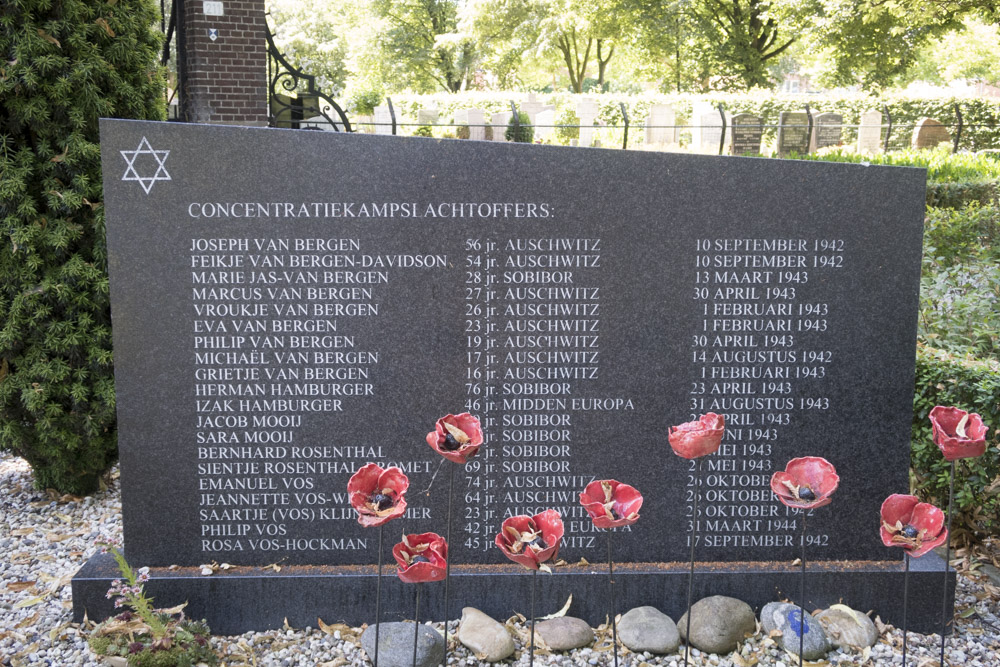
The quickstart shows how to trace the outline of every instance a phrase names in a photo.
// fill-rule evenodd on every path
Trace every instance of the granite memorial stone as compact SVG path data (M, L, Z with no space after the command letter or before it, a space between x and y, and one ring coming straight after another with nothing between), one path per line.
M809 583L812 607L843 601L894 619L903 563L870 525L888 489L907 489L925 175L918 169L717 157L283 130L107 120L101 126L126 555L135 566L151 566L150 592L164 605L190 601L188 612L223 632L314 623L316 615L370 623L377 531L360 527L346 497L347 479L366 462L400 466L410 478L409 506L392 533L445 532L447 480L424 437L441 414L469 411L481 417L486 441L478 457L456 471L451 590L455 612L471 602L495 619L523 609L530 581L492 545L504 517L558 509L567 528L560 557L601 563L604 541L578 502L578 493L594 478L622 479L644 492L643 518L616 541L616 562L637 564L618 573L620 605L654 605L676 619L684 610L676 592L685 578L691 529L697 527L698 560L730 564L697 574L695 595L735 595L757 606L797 587L800 519L773 498L768 478L794 456L821 455L835 463L842 482L832 505L809 518L809 568L826 569ZM707 462L697 518L691 515L696 490L689 462L669 454L667 428L711 411L727 417L726 438ZM576 565L544 578L539 599L575 599L573 614L594 621L605 614L603 579ZM95 619L113 611L104 596L115 566L97 556L74 579L75 614ZM941 568L930 554L911 570L911 627L937 622L941 587L919 584ZM383 577L383 610L399 619L411 608L412 589ZM199 566L213 561L234 567L203 578ZM442 586L426 591L426 609L439 609ZM752 578L739 563L756 561Z
M810 146L810 153L820 149L833 146L839 146L842 142L842 134L843 118L842 114L828 112L815 115L813 119L813 129Z
M779 156L785 156L792 153L805 154L809 152L810 135L809 128L809 116L804 112L780 112L779 125L777 135L777 151Z
M732 119L730 129L730 147L732 155L758 155L761 151L761 144L763 132L763 118L752 114L737 114Z
M922 118L914 128L911 143L913 148L920 149L931 149L936 148L943 143L950 143L952 139L947 127L935 119L927 118Z

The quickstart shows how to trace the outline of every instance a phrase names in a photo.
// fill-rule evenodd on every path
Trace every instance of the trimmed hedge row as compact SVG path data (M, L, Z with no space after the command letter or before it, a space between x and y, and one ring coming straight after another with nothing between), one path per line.
M929 98L895 95L880 98L863 95L822 96L806 95L783 95L764 92L753 94L709 94L705 95L646 93L635 95L620 93L597 93L580 96L561 92L535 95L539 102L556 106L558 111L575 108L576 101L582 97L591 97L599 102L599 120L608 125L621 126L623 122L620 104L624 102L632 127L640 126L646 121L651 104L673 103L679 124L689 122L695 102L720 104L731 113L751 113L762 116L767 124L776 125L781 111L801 111L807 103L814 112L837 112L843 114L845 124L858 124L862 112L887 106L892 114L894 143L904 140L908 143L908 134L921 118L931 117L948 126L958 125L955 104L959 105L964 122L960 148L970 150L1000 147L1000 99L947 97ZM490 113L509 111L511 99L520 106L527 98L527 93L502 91L498 92L468 92L457 94L412 95L406 94L392 96L394 107L409 122L415 122L417 108L438 108L443 123L452 118L455 110L465 108L481 108ZM773 127L765 129L765 139L772 138L775 131ZM845 127L845 141L853 141L852 132Z
M947 352L920 345L917 350L911 457L911 484L916 495L943 508L947 508L950 466L933 442L928 414L935 405L955 406L980 414L990 429L987 434L988 449L980 458L960 460L956 465L955 494L955 520L952 527L966 530L979 537L1000 532L1000 438L997 433L1000 422L1000 363L958 357Z

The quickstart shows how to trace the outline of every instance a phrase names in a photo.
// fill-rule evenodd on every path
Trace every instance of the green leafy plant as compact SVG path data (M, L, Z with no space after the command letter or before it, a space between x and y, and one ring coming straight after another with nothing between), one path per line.
M384 92L380 87L374 86L361 85L348 91L347 96L349 107L355 114L369 116L373 114L375 109L382 101L384 97Z
M0 220L4 241L0 246L0 448L25 458L33 468L35 485L80 495L98 489L100 477L117 459L115 401L98 121L100 117L163 120L166 112L163 75L159 63L158 4L153 0L133 0L127 3L93 0L21 0L3 3L0 13L0 198Z
M523 143L531 143L534 135L534 130L531 124L528 114L519 110L517 124L515 125L513 114L509 121L505 133L505 140Z
M422 126L418 126L414 131L413 136L429 137L433 137L433 131L432 127L427 125Z
M117 542L109 540L98 542L103 552L112 554L124 579L114 580L107 594L107 598L115 598L115 608L129 607L126 611L99 624L87 640L91 650L100 655L124 657L131 667L189 667L201 663L211 665L217 664L218 658L210 643L211 635L207 623L186 619L182 613L183 605L170 609L153 609L153 600L146 595L143 584L149 579L148 568L133 569L127 562Z
M1000 438L997 428L1000 423L1000 363L978 360L921 345L917 349L911 456L911 481L914 492L924 500L942 506L947 506L950 465L933 442L928 414L935 405L957 406L980 414L988 427L986 453L977 458L959 460L956 464L955 495L955 528L977 537L1000 534Z
M579 139L579 118L573 110L567 107L559 115L555 121L556 126L554 134L561 144L568 145L572 139Z

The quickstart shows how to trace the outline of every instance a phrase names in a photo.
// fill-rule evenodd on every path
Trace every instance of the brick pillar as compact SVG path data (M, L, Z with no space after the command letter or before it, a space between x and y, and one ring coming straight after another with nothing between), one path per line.
M263 126L267 123L265 12L265 0L221 0L214 2L199 0L180 0L178 30L180 74L184 87L184 120L189 122Z

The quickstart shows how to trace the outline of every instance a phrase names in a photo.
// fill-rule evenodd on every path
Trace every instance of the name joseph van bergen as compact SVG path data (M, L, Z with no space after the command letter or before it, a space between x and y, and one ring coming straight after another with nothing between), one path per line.
M519 202L448 202L420 204L415 202L370 202L366 203L348 202L314 202L304 203L282 202L191 202L186 209L190 218L294 218L298 219L323 218L550 218L554 212L549 203Z

